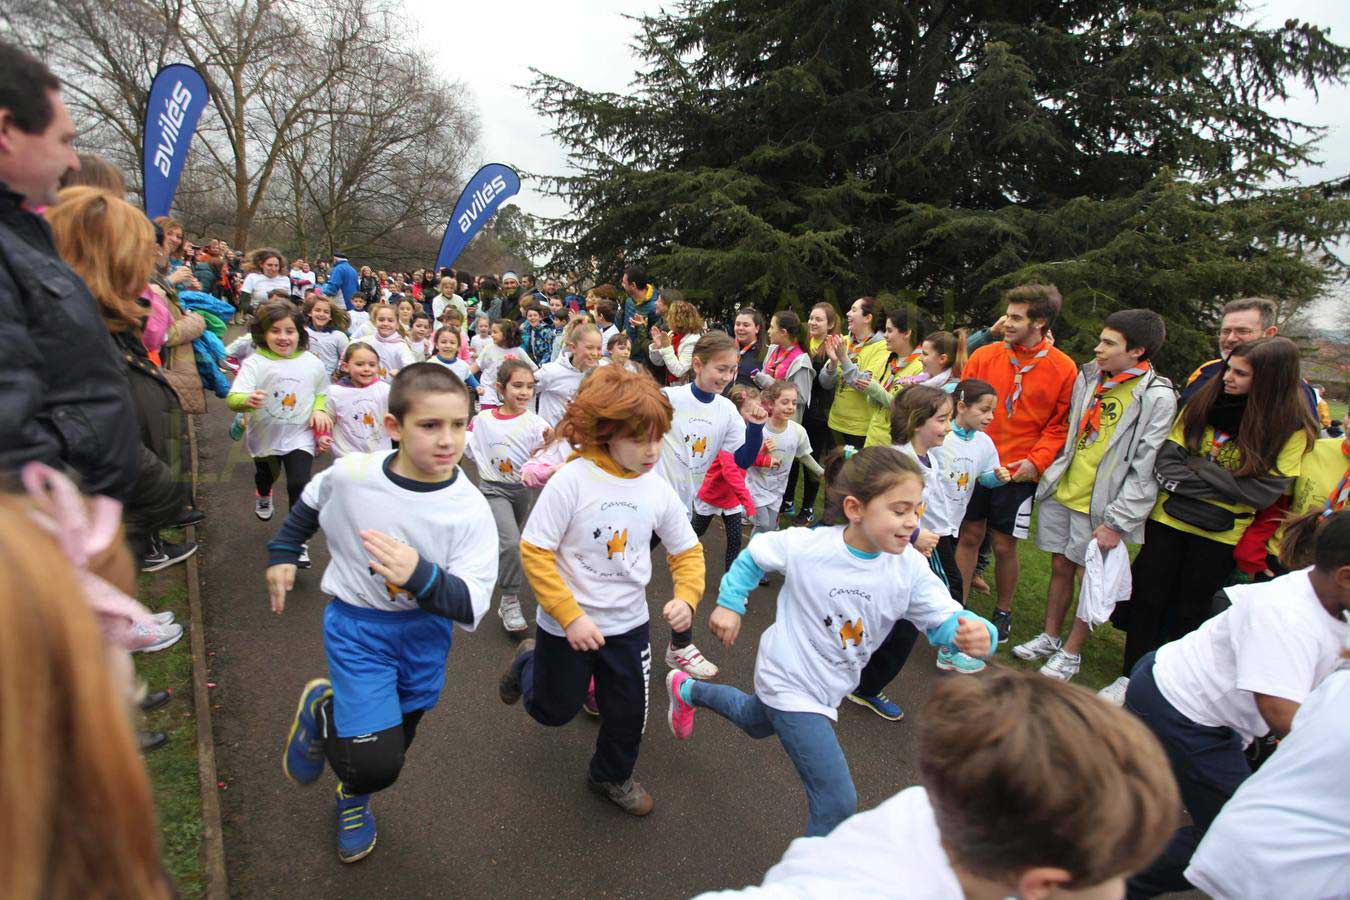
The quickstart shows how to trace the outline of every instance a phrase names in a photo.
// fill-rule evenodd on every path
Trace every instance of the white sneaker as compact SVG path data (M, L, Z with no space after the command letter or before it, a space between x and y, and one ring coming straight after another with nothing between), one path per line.
M175 623L175 613L172 611L165 611L153 614L151 618L159 625L167 625Z
M309 555L308 544L306 543L301 545L301 550L296 563L297 567L303 569L308 569L312 567L312 562Z
M1098 692L1098 696L1110 702L1119 707L1123 707L1126 693L1129 683L1129 678L1124 676L1120 676L1113 682Z
M1062 648L1062 640L1058 637L1042 632L1032 640L1015 646L1012 650L1013 655L1020 659L1031 660L1050 657Z
M695 645L691 644L678 650L668 645L665 656L666 665L671 668L679 670L698 680L709 680L715 678L719 672L718 667L704 657Z
M1040 674L1065 682L1069 681L1079 672L1081 665L1081 655L1070 654L1059 648L1040 669Z
M165 649L173 645L182 637L184 630L182 625L174 624L149 626L138 624L132 627L132 635L137 638L151 634L156 639L151 644L138 648L136 652L154 652Z
M498 613L506 630L513 633L522 632L528 630L528 625L523 615L519 599L513 596L503 596L500 601Z
M273 516L274 509L271 495L264 496L257 495L255 501L255 515L260 519L264 521L270 520Z

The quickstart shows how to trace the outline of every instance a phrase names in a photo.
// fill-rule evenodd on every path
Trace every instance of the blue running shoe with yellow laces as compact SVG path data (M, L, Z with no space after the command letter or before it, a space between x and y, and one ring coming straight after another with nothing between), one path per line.
M369 855L375 847L377 839L376 825L370 805L370 794L350 794L340 782L336 792L337 820L337 847L340 860L345 863L353 863Z
M848 700L869 709L879 716L890 721L901 721L904 717L904 713L901 707L882 693L875 695L866 695L856 692L852 692L847 695Z
M307 683L302 691L283 756L283 770L290 779L301 785L312 784L322 774L324 766L323 738L318 725L318 710L333 694L331 683L327 678L316 678Z

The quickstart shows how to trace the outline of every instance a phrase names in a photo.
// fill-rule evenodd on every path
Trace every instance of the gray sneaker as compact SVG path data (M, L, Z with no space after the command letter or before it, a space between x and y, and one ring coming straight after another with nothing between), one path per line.
M1030 641L1020 644L1011 649L1015 657L1025 660L1032 660L1050 657L1060 650L1062 646L1062 640L1058 637L1043 632Z
M1071 654L1061 649L1056 651L1040 669L1040 674L1068 683L1080 671L1081 661L1081 655Z
M271 495L264 496L260 495L256 495L255 504L255 515L261 520L265 521L270 520L273 516L274 509Z
M1120 676L1109 685L1098 691L1098 696L1118 707L1123 707L1130 679L1125 676Z
M622 783L596 781L588 775L587 780L588 786L597 793L612 802L628 814L639 817L648 815L653 809L654 803L650 795L640 784L631 778Z
M498 613L507 632L516 633L528 630L528 625L523 615L519 598L512 596L503 596L500 601Z

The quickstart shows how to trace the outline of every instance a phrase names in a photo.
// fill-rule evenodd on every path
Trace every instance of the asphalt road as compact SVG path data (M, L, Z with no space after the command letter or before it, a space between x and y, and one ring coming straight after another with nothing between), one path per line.
M666 726L664 624L654 628L650 717L636 776L654 796L656 810L645 819L632 819L587 790L584 775L598 725L584 714L564 728L546 728L496 699L497 678L515 647L493 610L473 635L457 631L440 704L424 718L398 783L373 798L380 839L373 854L355 865L340 864L334 848L334 785L332 772L305 789L286 780L281 765L283 745L300 689L307 680L325 673L319 581L328 556L321 536L310 545L315 568L301 573L282 618L270 613L264 581L267 542L282 522L284 501L271 523L254 518L251 461L227 433L231 416L221 403L202 418L200 462L207 523L201 528L204 602L211 674L230 892L239 897L688 897L705 890L757 883L805 826L807 804L801 783L776 738L754 741L714 714L701 710L692 739L677 743ZM920 705L939 676L930 649L922 642L889 693L909 713L906 721L891 724L848 702L840 711L838 733L858 789L861 810L871 808L916 781L914 736ZM758 636L773 619L775 584L754 592L740 640L731 651L718 646L705 629L712 590L721 574L723 537L716 522L704 542L711 576L695 634L701 649L722 668L721 680L750 691ZM669 594L669 574L660 553L649 594L654 617Z

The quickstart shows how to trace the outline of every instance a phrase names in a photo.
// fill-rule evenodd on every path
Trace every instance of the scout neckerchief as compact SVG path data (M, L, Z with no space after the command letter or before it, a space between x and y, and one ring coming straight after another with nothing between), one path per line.
M856 363L860 350L871 341L875 334L871 335L867 338L855 344L851 332L847 338L846 350L848 358L852 362Z
M1337 486L1330 494L1322 512L1322 517L1328 517L1334 513L1346 508L1347 502L1350 498L1350 468L1342 476ZM1342 453L1350 459L1350 435L1342 440Z
M1103 378L1103 373L1099 373L1097 386L1080 423L1079 434L1085 446L1091 445L1100 433L1101 423L1101 398L1118 385L1143 375L1150 370L1151 364L1144 360L1135 367L1126 369L1107 379Z
M786 351L776 345L770 353L764 367L770 376L777 380L786 379L788 371L795 359L804 353L801 347L795 343Z
M1040 348L1032 358L1030 363L1023 365L1017 358L1014 346L1011 342L1004 341L1008 354L1008 358L1014 369L1015 373L1013 388L1005 403L1005 408L1008 418L1012 418L1014 414L1014 408L1022 392L1022 383L1024 375L1030 372L1041 359L1048 355L1051 346L1043 339L1036 347Z
M921 372L916 376L907 376L903 378L898 374L922 356L922 350L915 350L902 360L894 353L889 355L887 365L887 376L884 380L883 386L888 392L898 385L904 385L922 382L927 376Z

